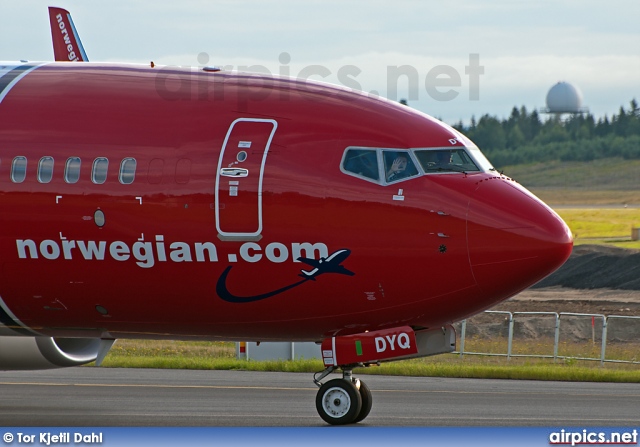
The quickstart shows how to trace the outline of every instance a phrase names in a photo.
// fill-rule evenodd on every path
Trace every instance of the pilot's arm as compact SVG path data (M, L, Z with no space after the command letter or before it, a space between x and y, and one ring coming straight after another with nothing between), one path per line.
M387 180L390 180L400 172L400 165L402 164L403 160L399 157L397 157L393 162L387 173Z

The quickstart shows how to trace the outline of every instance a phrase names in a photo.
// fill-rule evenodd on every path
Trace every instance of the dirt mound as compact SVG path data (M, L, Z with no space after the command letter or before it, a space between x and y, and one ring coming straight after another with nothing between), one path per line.
M540 288L558 286L576 289L598 289L602 288L628 290L640 290L640 251L597 245L582 245L574 247L572 254L565 264L553 274L536 284L533 288Z

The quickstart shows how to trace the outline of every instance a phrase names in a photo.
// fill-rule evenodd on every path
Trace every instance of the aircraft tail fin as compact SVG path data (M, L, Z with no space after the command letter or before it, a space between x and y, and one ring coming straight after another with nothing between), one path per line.
M88 61L88 59L69 12L64 9L55 7L49 7L49 14L54 55L56 61Z

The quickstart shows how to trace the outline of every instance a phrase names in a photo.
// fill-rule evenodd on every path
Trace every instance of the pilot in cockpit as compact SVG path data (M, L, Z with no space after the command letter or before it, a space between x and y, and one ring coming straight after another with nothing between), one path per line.
M453 153L449 150L438 150L436 151L425 151L421 152L420 157L421 161L427 172L442 171L451 171L451 166Z
M451 151L436 151L436 166L439 167L443 167L451 164L452 162L452 155L453 155Z
M406 171L408 162L407 155L403 153L399 153L393 161L386 173L386 181L391 182L406 177L407 175Z

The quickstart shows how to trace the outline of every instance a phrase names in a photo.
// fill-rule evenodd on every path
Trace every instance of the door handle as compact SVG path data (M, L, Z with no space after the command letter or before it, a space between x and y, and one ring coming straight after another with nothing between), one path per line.
M240 168L222 168L220 172L220 175L230 177L247 177L249 173L248 169Z

